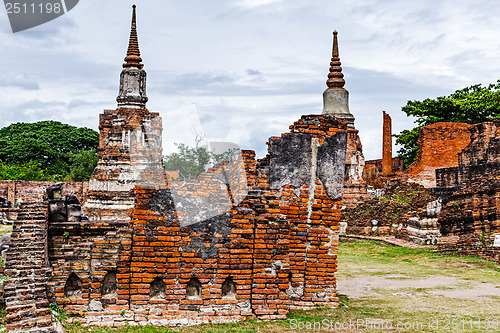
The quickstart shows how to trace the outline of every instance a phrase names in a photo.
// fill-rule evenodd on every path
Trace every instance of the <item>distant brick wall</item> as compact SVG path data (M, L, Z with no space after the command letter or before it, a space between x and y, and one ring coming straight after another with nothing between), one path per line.
M364 174L365 163L361 141L357 130L349 127L347 130L347 140L345 172L346 173L344 185L343 205L349 208L354 207L368 198L366 186L367 185L363 176Z
M409 166L405 173L409 181L418 183L428 188L436 186L435 169L454 167L458 166L458 155L470 142L470 133L469 128L471 125L460 123L451 123L439 122L423 127L419 132L419 140L418 138L419 149L416 161Z
M500 235L500 178L500 120L490 122L486 122L474 125L470 129L472 141L458 156L459 165L457 167L436 170L437 184L436 192L447 193L444 197L447 201L439 218L442 236L438 243L440 252L476 255L492 260L500 261L500 248L492 247L495 236Z
M368 185L378 187L384 187L381 180L382 172L382 159L377 159L375 160L369 160L365 162L365 167L363 177ZM400 175L403 171L403 159L400 157L392 157L392 175Z
M44 199L46 188L56 183L57 182L39 181L0 180L0 196L8 199L13 204L23 202L40 202ZM85 193L89 182L64 182L64 194L74 193L82 203L85 199Z

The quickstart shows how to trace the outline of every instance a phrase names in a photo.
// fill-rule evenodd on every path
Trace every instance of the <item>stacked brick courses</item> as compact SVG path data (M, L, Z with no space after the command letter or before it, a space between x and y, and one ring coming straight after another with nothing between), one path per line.
M6 312L7 330L12 331L49 332L54 331L46 286L51 273L48 264L46 247L47 241L47 211L46 204L40 203L23 204L21 212L13 228L11 245L8 251L8 258L5 269L5 274L10 277L6 282L5 290Z
M291 132L269 140L269 153L264 159L256 160L254 151L242 151L248 193L237 202L239 188L230 188L231 206L218 205L220 212L211 218L193 223L182 223L171 192L181 190L178 186L135 186L131 196L135 202L130 218L125 220L95 220L76 222L48 222L48 249L39 253L49 257L43 262L47 289L44 304L52 301L69 313L82 315L79 319L86 325L119 326L129 323L160 325L181 325L208 322L232 322L254 315L262 319L286 318L290 308L309 308L317 304L338 306L335 275L337 264L338 234L346 143L346 123L330 116L304 116L290 128ZM217 173L230 175L226 182L237 183L231 171L237 164L220 164L196 179L185 182L184 188L199 194L221 195L225 188L210 183ZM107 276L115 277L116 293L111 296L103 294ZM279 177L296 167L301 164L300 176L290 182ZM188 296L191 281L200 281L201 295ZM12 325L19 325L17 308L8 305L8 310L12 315ZM310 145L291 147L282 144L287 142L309 142ZM39 228L47 228L47 217L36 220ZM224 294L224 286L235 286L234 293ZM293 160L285 151L308 158ZM336 178L326 172L334 166Z
M349 127L347 131L346 166L346 177L344 187L343 204L348 208L353 208L358 204L363 202L370 197L367 193L367 185L364 177L365 161L364 162L363 150L358 130Z
M0 180L0 196L9 200L12 204L26 202L40 202L44 200L46 188L56 183L57 182L39 181L6 180ZM88 182L63 182L67 194L72 193L79 199L80 203L85 201L85 195L88 186Z
M470 125L462 123L451 123L440 122L423 127L419 131L419 138L418 140L419 148L416 161L410 165L404 174L408 181L417 183L429 188L436 186L436 169L454 167L458 166L458 154L469 144L471 137L469 130Z
M85 214L91 219L128 219L133 206L133 199L130 195L130 191L134 188L135 184L152 185L165 184L165 176L162 166L161 155L161 118L158 113L151 113L145 108L118 108L114 110L106 110L100 116L100 123L99 127L100 135L98 154L99 160L91 178L87 194L87 199L83 208Z
M442 252L477 255L500 262L500 247L492 247L495 236L500 236L500 120L473 125L470 129L472 141L459 155L459 167L436 170L437 186L436 192L444 196L447 202L439 218L442 236L439 242L439 248Z

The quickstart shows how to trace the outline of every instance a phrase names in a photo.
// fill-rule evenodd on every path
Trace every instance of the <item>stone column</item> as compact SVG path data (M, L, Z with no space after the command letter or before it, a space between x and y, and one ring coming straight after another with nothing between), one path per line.
M392 132L391 117L383 110L383 141L382 164L382 175L386 176L392 174Z

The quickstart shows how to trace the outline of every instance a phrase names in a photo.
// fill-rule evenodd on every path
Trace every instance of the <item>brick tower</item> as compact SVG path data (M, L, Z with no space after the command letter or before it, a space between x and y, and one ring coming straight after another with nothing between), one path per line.
M383 110L383 140L382 163L382 175L387 176L393 174L392 159L392 128L391 117Z
M136 185L166 186L165 177L162 165L162 146L161 142L162 126L162 120L158 113L152 113L147 110L146 103L148 99L146 95L146 76L140 55L136 26L135 4L133 10L130 36L128 48L120 78L119 94L117 98L118 105L115 110L104 110L99 119L100 140L98 150L98 164L91 177L86 200L83 209L85 215L90 219L128 219L134 204L134 198L131 191Z

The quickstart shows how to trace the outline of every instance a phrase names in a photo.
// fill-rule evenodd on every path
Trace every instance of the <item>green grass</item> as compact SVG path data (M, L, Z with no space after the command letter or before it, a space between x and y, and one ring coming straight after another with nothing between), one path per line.
M0 236L7 234L12 232L12 225L2 225L4 224L0 225Z
M360 274L369 275L403 274L411 277L420 278L432 276L452 276L467 280L474 280L480 282L498 283L500 279L500 265L480 258L443 255L435 252L431 249L414 249L387 245L372 241L358 241L341 243L338 256L339 260L338 271L339 276L354 277Z
M177 328L141 327L133 326L118 328L94 328L91 332L106 333L162 333L179 332L196 333L200 332L217 333L288 332L495 332L499 329L478 329L477 323L480 319L483 325L487 319L500 319L500 299L496 297L483 297L479 299L459 299L432 294L432 290L446 290L460 287L467 288L473 283L482 282L498 284L500 280L500 265L477 258L440 255L431 250L402 248L369 241L340 243L338 276L344 278L365 276L374 277L411 280L429 277L445 276L456 277L467 281L451 287L382 289L374 289L376 296L367 296L356 299L350 299L345 295L339 295L342 305L334 310L320 307L310 310L295 310L291 312L288 320L283 320L264 322L254 319L250 319L243 322L227 324L208 324ZM356 323L359 319L361 323L371 318L393 322L394 327L399 322L415 326L404 329L367 329L361 325L356 329L306 329L300 330L296 328L299 323L320 323L324 321L328 323ZM88 333L90 329L74 324L66 324L67 333ZM453 320L460 325L457 329L452 329ZM439 327L429 327L429 323L437 323ZM469 320L473 320L473 330L469 326Z

